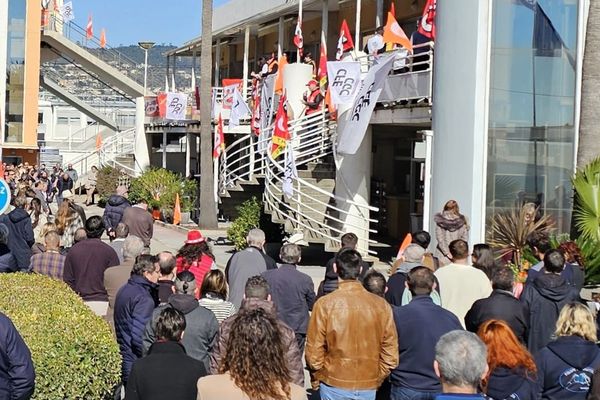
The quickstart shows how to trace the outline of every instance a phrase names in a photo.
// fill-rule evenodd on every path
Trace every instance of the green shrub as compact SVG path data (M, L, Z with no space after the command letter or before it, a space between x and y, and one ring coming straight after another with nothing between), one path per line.
M144 172L141 176L132 180L129 190L129 197L130 201L135 202L140 199L145 199L151 207L166 208L173 209L176 195L179 192L181 209L183 211L190 211L196 199L197 187L196 181L186 179L179 174L163 168L150 168Z
M237 207L238 216L227 231L228 239L233 242L236 250L243 250L246 246L246 236L251 229L259 227L261 207L261 203L254 196L251 199L246 201Z
M110 195L114 194L116 189L118 185L121 174L119 170L109 166L107 166L100 169L97 174L97 184L96 188L101 199L108 199Z
M121 359L118 346L107 323L101 318L95 315L65 283L37 274L14 273L12 274L0 274L0 310L10 317L27 344L31 352L36 372L36 385L34 399L54 400L59 399L109 399L115 385L119 384Z

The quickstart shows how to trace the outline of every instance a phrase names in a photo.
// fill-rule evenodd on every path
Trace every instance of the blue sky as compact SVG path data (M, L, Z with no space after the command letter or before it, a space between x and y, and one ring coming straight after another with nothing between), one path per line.
M85 27L90 13L93 17L94 34L99 37L101 28L106 28L107 42L112 46L135 44L139 41L153 41L157 43L180 45L200 34L202 0L171 0L167 1L147 0L72 0L77 25ZM227 0L213 0L214 7L227 2Z

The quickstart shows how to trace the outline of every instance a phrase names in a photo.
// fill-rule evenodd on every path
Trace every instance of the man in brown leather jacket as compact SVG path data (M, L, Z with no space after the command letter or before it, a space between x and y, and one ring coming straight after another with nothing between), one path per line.
M376 390L393 369L398 365L398 341L391 308L384 299L366 291L357 279L360 273L362 258L356 250L344 249L337 254L334 266L340 280L339 289L319 299L314 306L307 333L306 358L307 364L320 384L321 399L346 399L350 398L375 399Z

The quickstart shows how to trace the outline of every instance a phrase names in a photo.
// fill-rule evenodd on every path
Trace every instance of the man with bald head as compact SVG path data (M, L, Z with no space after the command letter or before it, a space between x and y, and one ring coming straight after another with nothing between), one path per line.
M169 298L173 293L172 289L174 283L174 279L178 271L176 271L176 258L171 252L165 251L158 254L157 256L160 269L160 277L158 281L158 295L160 304L166 304Z
M56 231L49 231L44 237L46 252L36 254L31 257L31 267L32 271L41 274L46 275L54 279L63 280L63 272L65 259L66 257L60 253L60 237Z

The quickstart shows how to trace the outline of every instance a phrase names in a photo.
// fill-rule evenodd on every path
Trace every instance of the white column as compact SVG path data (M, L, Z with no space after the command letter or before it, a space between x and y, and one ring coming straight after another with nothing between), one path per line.
M167 165L167 132L165 127L162 134L162 151L163 149L162 156L162 162L161 166L166 169Z
M355 39L354 43L357 50L361 48L360 43L360 34L361 20L360 22L361 14L361 9L362 1L360 0L356 0L356 22Z
M284 31L284 17L280 15L278 23L278 57L279 59L282 55L283 51Z
M376 0L376 27L382 26L385 19L384 17L383 0Z
M185 176L187 177L190 175L191 171L191 145L192 135L188 133L186 135L186 157Z
M216 43L215 56L215 62L214 83L213 87L214 86L218 87L219 86L220 76L220 72L219 74L220 69L221 49L221 40L217 39Z
M243 81L242 98L246 99L248 88L248 82L247 84L249 73L249 55L250 33L250 27L246 25L244 35L244 45L243 68Z
M135 134L134 154L135 160L135 168L136 174L141 174L150 164L150 160L148 147L146 134L144 125L145 113L144 97L137 97L136 100Z

